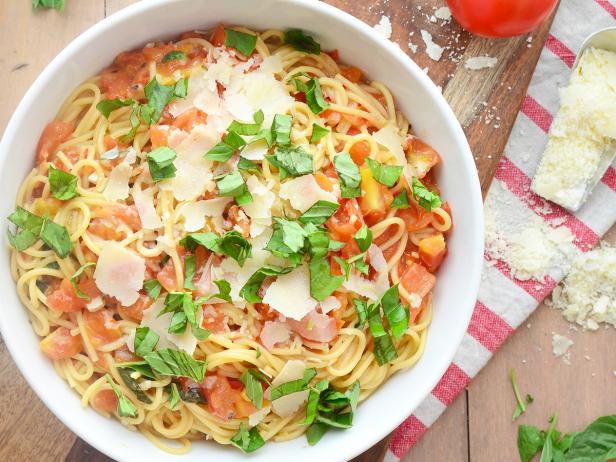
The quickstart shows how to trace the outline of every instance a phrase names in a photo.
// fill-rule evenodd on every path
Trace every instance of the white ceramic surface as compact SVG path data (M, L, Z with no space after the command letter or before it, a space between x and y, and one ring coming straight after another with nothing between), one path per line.
M21 371L40 398L71 429L90 444L118 461L214 460L220 462L251 460L258 461L330 462L347 460L367 449L389 433L421 403L448 367L467 327L476 300L483 255L483 222L480 186L470 150L462 130L442 95L421 69L394 44L383 38L367 25L351 16L324 3L312 0L150 0L140 2L105 19L71 42L45 69L26 94L11 119L0 145L0 215L6 217L15 209L13 200L20 183L33 165L35 147L42 129L54 116L63 101L76 86L108 65L118 53L156 39L174 38L185 30L210 28L219 23L247 25L256 29L277 28L301 28L313 34L326 50L337 48L343 60L362 68L370 78L381 81L388 85L419 136L428 142L442 155L443 164L438 173L443 196L451 203L455 226L449 242L450 252L438 275L435 312L424 355L415 367L396 375L359 407L352 430L329 432L317 446L309 447L304 437L285 443L267 445L249 457L234 448L198 441L188 455L177 457L161 452L138 433L128 431L115 420L105 419L92 410L82 408L77 396L55 372L51 364L39 351L37 338L31 329L25 310L18 299L9 271L9 250L0 253L0 290L3 295L0 313L0 326L4 340Z

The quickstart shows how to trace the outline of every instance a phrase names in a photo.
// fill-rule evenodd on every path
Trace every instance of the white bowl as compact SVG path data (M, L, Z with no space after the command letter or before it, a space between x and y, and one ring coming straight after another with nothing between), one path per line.
M327 50L336 48L345 62L358 66L372 79L388 85L402 110L410 120L416 133L440 153L444 161L438 174L443 196L451 203L455 227L449 240L450 252L438 275L434 315L424 355L412 369L398 373L360 406L350 430L329 432L317 446L309 447L304 437L285 443L269 444L250 456L250 460L257 461L331 462L348 460L375 444L409 416L433 388L450 363L467 327L476 300L483 254L483 230L482 201L477 173L467 141L452 111L439 91L422 70L394 44L357 19L329 5L313 0L235 0L215 1L193 0L149 0L135 4L103 20L71 42L46 68L27 92L10 121L0 145L0 180L1 214L4 218L13 211L16 191L34 162L37 140L45 125L54 117L63 101L79 83L94 75L110 63L119 52L141 46L151 40L172 38L187 30L211 28L219 23L246 25L255 29L280 28L301 28L311 33ZM118 461L213 460L219 462L242 461L249 459L235 448L202 442L194 443L192 452L185 456L171 456L159 450L138 433L129 431L114 420L104 418L92 410L82 408L77 395L56 373L50 361L42 355L24 308L19 301L9 270L9 251L0 254L0 291L3 295L0 326L4 341L22 373L43 402L73 431L93 446Z

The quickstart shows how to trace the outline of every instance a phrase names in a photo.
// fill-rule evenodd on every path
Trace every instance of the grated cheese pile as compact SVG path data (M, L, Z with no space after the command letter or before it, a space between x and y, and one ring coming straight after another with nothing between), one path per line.
M572 74L568 87L561 90L561 107L551 127L546 148L532 183L533 191L545 198L572 210L579 208L584 201L586 189L599 169L602 163L607 161L609 150L605 150L616 137L616 53L590 47L584 54Z
M554 290L551 301L545 302L550 306L563 311L563 315L568 321L576 323L588 330L597 330L601 322L616 327L616 247L602 245L589 252L579 255L574 259L571 270L562 283Z

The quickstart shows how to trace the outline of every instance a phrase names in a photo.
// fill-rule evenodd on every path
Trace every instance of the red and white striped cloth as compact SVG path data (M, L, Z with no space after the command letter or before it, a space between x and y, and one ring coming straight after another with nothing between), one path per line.
M616 0L562 0L530 85L503 156L500 162L489 194L506 194L511 205L510 213L525 216L532 213L547 221L556 219L569 229L574 237L574 244L584 252L593 247L616 220L616 161L611 167L581 210L574 215L554 204L546 202L530 191L530 184L547 140L547 132L559 107L558 88L567 84L578 48L589 34L605 27L616 25ZM452 363L429 396L394 432L384 462L398 462L469 383L513 331L530 315L564 275L562 270L555 268L542 282L517 280L511 274L506 264L500 261L493 264L485 265L476 306L468 330Z

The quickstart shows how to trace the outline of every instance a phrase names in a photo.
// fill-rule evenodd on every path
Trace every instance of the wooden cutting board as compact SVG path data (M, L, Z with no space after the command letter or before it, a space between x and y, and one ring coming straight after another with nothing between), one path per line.
M552 19L530 35L507 39L490 40L472 36L453 21L430 20L436 7L443 6L444 1L435 0L326 0L331 4L350 13L371 25L377 24L383 16L390 19L393 30L392 39L417 62L443 91L465 131L475 158L484 195L488 188L524 96L547 34ZM67 1L66 11L60 15L53 11L33 13L28 0L11 0L0 6L0 75L4 76L5 83L0 89L0 125L3 129L24 92L46 64L76 35L106 16L136 1L132 0ZM0 459L18 462L35 460L77 462L106 462L110 460L78 438L59 422L44 406L31 390L18 372L2 341L0 341ZM437 63L426 55L420 30L430 31L436 43L445 47L444 55ZM477 71L467 69L464 65L466 58L487 55L499 59L494 67ZM385 440L354 460L358 462L373 462L382 460L386 447ZM431 454L439 454L439 449L435 447ZM450 435L453 440L457 437L455 432ZM417 45L417 52L411 51Z

